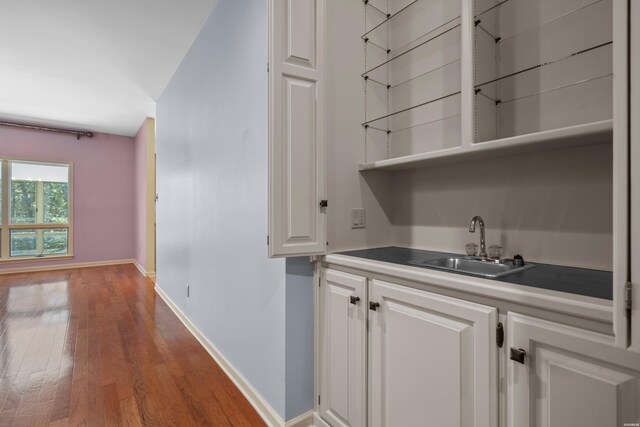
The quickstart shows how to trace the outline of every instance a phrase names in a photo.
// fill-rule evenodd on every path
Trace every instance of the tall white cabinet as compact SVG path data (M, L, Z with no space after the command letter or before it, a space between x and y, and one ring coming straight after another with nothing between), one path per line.
M318 262L318 413L331 426L453 425L458 426L498 426L498 354L507 373L504 391L508 426L609 425L639 421L640 289L640 53L640 3L629 0L270 0L269 69L269 256L322 255L331 251L379 244L381 236L389 235L389 247L393 242L391 215L393 172L558 149L579 150L590 144L606 144L612 152L611 224L603 232L612 235L613 300L611 304L611 335L601 334L508 311L506 346L501 349L495 344L498 309L400 285L379 276L321 268L322 257ZM352 231L348 209L365 203L384 220L366 217L378 226ZM358 236L335 248L327 240L343 234ZM361 159L346 163L356 144L362 152ZM556 230L559 244L570 227ZM339 118L327 106L339 107Z
M381 213L389 208L383 205L385 194L392 193L382 172L465 161L567 147L610 143L613 154L612 224L614 285L613 320L617 347L640 351L640 293L637 289L640 242L637 220L640 201L638 181L640 166L640 111L637 101L639 66L637 55L628 54L640 51L639 6L631 0L506 0L389 0L270 0L270 83L269 256L323 255L327 250L328 224L348 225L345 204L358 191ZM364 163L348 165L352 173L363 173L360 181L335 182L331 200L327 191L327 176L345 176L343 157L346 144L362 144ZM349 123L331 116L327 109L327 98L362 110ZM354 31L327 27L327 9L331 9L333 21L362 28L360 40L342 40L343 33L352 36ZM345 58L345 51L362 58L361 69L337 67L335 58ZM361 85L341 86L339 94L333 83L339 75L352 72ZM358 234L357 242L366 242L370 232L378 243L385 230L367 229ZM353 138L355 128L361 129L361 141ZM333 237L347 231L331 229ZM389 227L388 219L376 223ZM346 193L339 187L352 186Z

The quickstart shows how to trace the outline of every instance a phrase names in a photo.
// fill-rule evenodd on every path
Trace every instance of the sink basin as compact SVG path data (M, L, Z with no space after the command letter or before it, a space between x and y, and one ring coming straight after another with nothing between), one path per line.
M410 261L410 263L419 266L451 271L491 278L496 278L501 277L528 269L534 267L534 265L526 264L523 266L515 266L509 261L500 262L474 257L449 257L423 261Z

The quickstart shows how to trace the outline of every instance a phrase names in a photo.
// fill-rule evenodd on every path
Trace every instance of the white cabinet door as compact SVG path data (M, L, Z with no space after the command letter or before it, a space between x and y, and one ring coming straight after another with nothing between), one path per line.
M525 355L522 361L507 360L507 400L508 426L513 427L529 426L534 427L594 427L634 425L640 421L640 355L615 347L613 338L605 335L509 312L507 324L507 350L524 351Z
M495 339L498 312L494 308L374 280L370 289L370 309L369 313L370 333L370 425L375 427L418 426L474 426L493 427L497 425L497 347Z
M321 273L320 306L320 336L321 349L320 354L320 416L333 427L354 426L366 426L366 288L366 278L325 268Z
M269 256L280 256L324 253L326 242L325 209L319 205L325 198L325 91L324 62L325 0L270 0L270 15L269 138Z

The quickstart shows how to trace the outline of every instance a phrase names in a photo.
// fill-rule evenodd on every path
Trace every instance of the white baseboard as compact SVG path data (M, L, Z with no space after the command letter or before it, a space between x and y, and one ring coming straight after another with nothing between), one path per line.
M146 277L147 275L147 273L140 263L135 259L132 260L134 265L139 271L142 275Z
M314 427L314 412L315 411L311 410L293 419L286 422L285 427Z
M155 282L156 279L156 275L155 271L149 272L147 272L143 266L135 259L133 259L132 262L142 275L150 278Z
M24 267L0 269L0 275L8 274L23 273L50 271L83 268L106 266L129 264L135 264L135 260L131 259L125 259L121 260L113 260L93 262L77 263L72 263L56 264L44 266L38 266Z
M269 404L251 384L247 381L245 377L232 366L216 348L191 321L173 302L163 290L156 284L155 288L156 292L191 333L195 337L241 392L262 418L267 425L274 427L289 427ZM306 424L295 425L301 427Z
M318 413L314 412L313 415L314 426L319 427L330 427L328 423L327 423L320 417Z

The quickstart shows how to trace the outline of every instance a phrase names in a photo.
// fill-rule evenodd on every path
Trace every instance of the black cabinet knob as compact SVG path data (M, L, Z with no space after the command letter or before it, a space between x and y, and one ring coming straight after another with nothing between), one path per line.
M350 303L354 305L356 305L360 300L360 298L356 296L350 296Z
M375 311L376 311L379 306L380 308L380 304L376 302L369 302L369 309Z
M526 351L523 349L519 349L511 348L510 351L510 359L521 364L525 364Z

